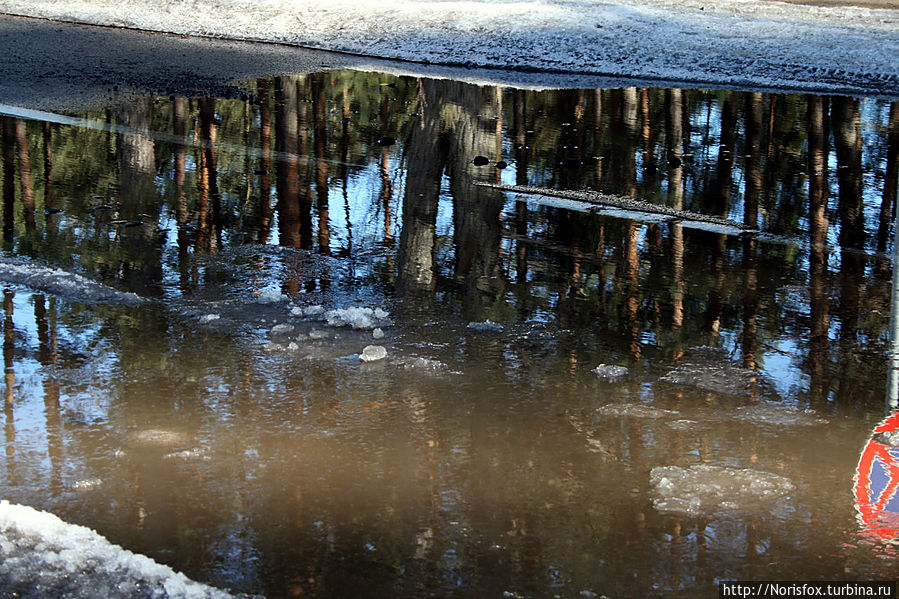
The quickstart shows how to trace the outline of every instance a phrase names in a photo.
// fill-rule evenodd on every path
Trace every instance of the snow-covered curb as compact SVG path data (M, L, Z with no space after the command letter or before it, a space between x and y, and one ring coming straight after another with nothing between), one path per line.
M123 0L114 3L97 0L0 0L0 11L19 15L209 37L274 42L432 64L461 65L519 70L637 77L644 79L830 91L849 91L899 96L899 11L846 7L815 7L751 0L631 0L611 2L588 0L445 0L395 0L387 3L370 0L336 0L326 3L310 0L203 0L183 1Z

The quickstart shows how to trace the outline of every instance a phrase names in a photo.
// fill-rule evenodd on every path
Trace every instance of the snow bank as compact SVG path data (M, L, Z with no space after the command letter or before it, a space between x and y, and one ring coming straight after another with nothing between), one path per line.
M823 91L856 91L899 95L899 11L850 7L815 7L751 0L618 0L610 3L591 0L419 0L334 0L326 3L313 0L121 0L113 3L100 0L0 0L0 11L13 14L192 35L283 43L428 64L473 66L550 73L573 73L748 87L783 87Z
M120 291L80 275L59 269L30 262L0 259L0 281L29 287L35 290L83 302L100 302L123 303L129 305L137 305L145 300L134 293Z
M88 528L66 523L54 515L25 506L12 504L0 500L0 587L6 596L41 599L48 597L95 597L131 599L154 598L186 599L229 598L229 593L195 582L146 556L135 554L109 542L105 538Z

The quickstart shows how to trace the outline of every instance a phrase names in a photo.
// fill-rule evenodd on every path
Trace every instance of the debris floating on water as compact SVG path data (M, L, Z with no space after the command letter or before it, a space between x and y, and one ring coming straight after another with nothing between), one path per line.
M365 347L360 355L360 359L364 362L371 362L381 360L387 357L387 350L382 346L370 345Z
M743 510L760 508L792 492L795 488L792 482L781 476L764 471L701 464L688 467L670 466L653 468L649 475L653 491L653 505L656 510L664 512L677 512L694 515L709 511L728 510Z
M627 375L629 371L626 367L618 365L599 364L596 368L591 370L600 378L608 380L617 380Z
M502 332L504 329L503 325L488 319L482 322L469 322L467 326L468 329L478 332Z

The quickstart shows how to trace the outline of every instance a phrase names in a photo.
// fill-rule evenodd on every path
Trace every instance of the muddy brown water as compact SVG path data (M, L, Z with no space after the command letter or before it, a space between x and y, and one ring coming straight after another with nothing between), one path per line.
M666 89L527 91L346 71L247 82L243 99L131 97L112 110L3 118L5 405L0 497L48 510L211 585L271 597L714 597L724 580L894 580L897 507L889 491L898 453L878 426L886 416L894 209L899 158L899 104L877 99ZM751 232L478 186L478 182L601 192L729 219ZM369 344L384 347L388 357L364 363L359 356Z

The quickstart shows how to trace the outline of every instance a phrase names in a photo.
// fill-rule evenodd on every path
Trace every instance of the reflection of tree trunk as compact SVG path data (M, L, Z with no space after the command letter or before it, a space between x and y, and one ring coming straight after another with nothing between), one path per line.
M527 144L526 104L527 94L524 90L513 90L513 125L515 141L516 184L524 186L528 185L528 175L529 153ZM518 283L525 283L527 279L527 244L523 242L527 234L527 220L528 216L527 203L519 199L516 203L516 215L515 219L516 233L519 237L516 243L516 279Z
M13 240L14 227L15 185L15 120L11 117L2 116L3 132L2 138L3 150L3 237L5 243L9 243Z
M496 297L501 291L499 252L501 236L500 218L503 202L502 195L495 190L476 186L475 181L493 182L496 170L491 166L473 166L473 160L476 155L489 156L495 145L495 130L484 125L482 114L497 114L500 107L496 106L497 92L492 88L480 88L458 83L444 82L452 102L449 112L452 130L447 170L454 203L454 222L456 249L455 274L464 281L466 299L476 312L480 312L484 301ZM482 314L475 314L474 318L483 318Z
M60 489L62 480L62 451L63 447L61 433L60 394L59 384L54 376L49 375L42 377L44 393L45 417L47 436L47 451L51 466L51 489ZM44 295L34 295L34 313L39 344L39 362L44 366L50 366L56 362L55 310L55 303L51 297L50 304L50 313L48 317Z
M836 96L832 101L833 132L838 166L837 175L839 194L840 234L841 255L840 336L841 341L854 342L861 300L861 281L860 274L864 273L865 259L860 253L846 250L863 249L865 241L861 167L862 147L860 109L860 100Z
M678 210L682 210L684 197L682 160L683 128L683 91L678 89L671 89L666 92L668 107L667 126L666 130L668 161L668 194L670 206ZM679 327L683 326L685 285L684 280L684 247L683 226L672 223L671 228L672 258L672 326Z
M212 251L220 243L221 229L221 200L218 183L215 147L216 139L215 110L215 98L201 98L199 102L198 123L201 146L201 157L198 176L200 184L201 204L205 206L206 210L200 213L200 230L203 234L202 250Z
M277 207L280 245L290 247L301 247L301 229L298 143L298 109L296 84L292 78L278 77L275 81L275 143L279 158L276 168L276 190L278 197Z
M820 96L808 96L809 164L809 223L810 245L809 267L810 333L808 359L811 380L810 391L813 398L823 397L824 381L829 343L829 295L827 287L827 269L828 253L825 246L829 224L826 211L828 187L827 160L828 155L825 99Z
M270 173L271 167L271 138L272 134L271 125L270 92L268 79L259 79L258 84L258 95L260 99L260 148L261 152L260 165L260 183L259 220L257 238L257 242L261 244L266 243L270 234L272 213L271 208L271 177Z
M890 107L888 131L887 164L880 213L880 218L877 241L877 248L880 253L885 253L888 241L890 226L895 213L895 206L897 199L897 185L899 185L899 101L893 101ZM891 265L888 259L878 261L877 276L887 278Z
M761 158L761 139L763 116L763 97L761 93L746 93L745 129L746 157L745 162L744 223L755 228L758 222L758 206L762 185ZM757 241L755 236L745 236L743 254L744 284L742 351L744 368L756 369L758 285L758 272Z
M159 207L158 192L155 183L156 168L155 145L149 134L151 128L153 104L150 98L138 98L115 108L115 119L127 130L117 132L115 136L119 186L118 193L124 218L135 221L143 220L146 213L153 222L158 222ZM119 271L132 289L145 294L160 294L158 284L162 278L161 254L154 226L147 222L147 226L131 229L127 235L121 238L122 247L126 252L120 264L114 266Z
M430 79L418 81L419 89L419 111L421 115L415 124L407 149L407 173L403 204L403 222L400 238L399 263L399 286L401 291L420 289L432 291L437 283L434 261L436 234L436 220L442 172L447 159L448 149L447 135L440 117L441 107L438 82Z
M55 195L53 192L52 171L52 128L49 122L43 120L42 125L43 172L45 201L46 208L56 208Z
M5 414L6 462L7 476L10 484L14 484L17 478L16 473L14 457L16 446L16 434L14 420L14 389L15 383L14 360L14 342L15 336L13 318L14 306L13 301L14 293L9 290L4 290L4 320L3 331L4 335L3 352L5 371L5 400L4 407ZM6 137L5 141L13 142L11 137ZM5 121L10 117L3 117Z
M733 160L736 137L737 109L732 93L727 93L721 109L721 143L718 156L717 175L713 192L713 213L726 218L729 212L730 196L733 183ZM723 290L726 276L724 266L726 253L727 235L721 234L715 237L716 241L712 250L712 271L716 277L714 286L710 291L706 317L710 332L716 335L720 332Z
M14 365L15 339L14 322L13 318L14 314L14 292L5 289L3 302L4 312L4 333L3 352L5 371L5 394L6 404L11 407L14 401L15 376Z
M323 73L312 74L314 122L314 144L316 179L317 210L319 219L318 226L318 241L319 253L330 254L330 242L328 184L329 175L327 157L327 93Z
M25 227L27 231L33 231L36 225L35 218L35 209L34 188L31 168L30 151L29 147L25 121L21 119L16 119L16 138L18 149L19 175Z
M174 151L174 178L176 201L175 215L178 228L177 239L179 254L179 264L182 269L182 276L186 273L186 264L189 249L188 234L186 228L188 217L187 200L185 190L186 168L186 147L183 141L187 134L186 111L186 99L176 97L173 101L173 135L180 141L175 144Z

